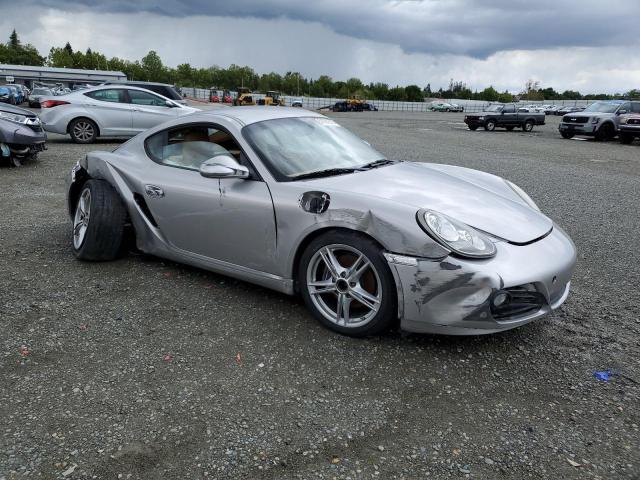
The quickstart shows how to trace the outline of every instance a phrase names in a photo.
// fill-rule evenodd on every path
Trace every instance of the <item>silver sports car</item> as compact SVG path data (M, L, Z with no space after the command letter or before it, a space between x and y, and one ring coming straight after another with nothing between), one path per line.
M568 296L576 255L574 244L565 232L542 213L528 195L515 184L493 175L455 166L390 160L334 121L322 115L294 108L240 107L193 114L145 131L112 152L93 151L73 167L68 195L69 213L73 222L72 238L74 255L81 260L101 261L114 259L120 253L127 230L134 233L139 251L221 273L289 294L300 294L313 315L327 327L350 336L379 334L399 320L401 328L409 331L451 334L481 334L506 330L539 319L561 305Z

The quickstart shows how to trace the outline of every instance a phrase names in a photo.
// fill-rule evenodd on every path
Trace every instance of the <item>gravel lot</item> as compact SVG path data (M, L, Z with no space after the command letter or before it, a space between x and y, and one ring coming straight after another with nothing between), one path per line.
M107 265L76 262L70 252L70 223L65 211L65 179L73 163L90 149L114 149L119 142L110 140L86 148L54 135L40 160L18 169L0 168L0 431L0 478L194 479L199 478L267 479L580 478L623 479L640 477L640 341L640 252L640 146L560 139L556 116L531 133L467 131L459 114L405 114L393 111L331 115L392 158L458 164L502 175L523 187L571 235L580 252L570 300L550 318L504 334L466 338L393 333L363 341L340 336L319 327L298 300L218 275L134 253ZM595 379L592 372L606 370L616 374L607 382Z

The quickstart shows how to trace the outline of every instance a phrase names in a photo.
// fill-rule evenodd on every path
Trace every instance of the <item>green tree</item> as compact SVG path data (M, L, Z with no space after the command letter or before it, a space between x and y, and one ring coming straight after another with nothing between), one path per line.
M479 99L487 101L498 101L500 95L497 90L491 86L487 87L483 90L483 91L479 93Z
M18 49L21 47L21 43L17 34L16 30L14 29L11 34L9 39L9 43L8 45L9 47L14 49Z
M423 102L424 98L423 93L419 86L415 85L410 85L405 88L405 92L407 101L416 102Z

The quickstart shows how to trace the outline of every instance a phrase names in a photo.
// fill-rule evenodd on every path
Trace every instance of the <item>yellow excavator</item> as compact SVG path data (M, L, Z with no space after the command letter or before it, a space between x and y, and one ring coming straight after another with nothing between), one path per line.
M280 93L276 91L268 91L263 99L259 99L257 102L258 105L277 106L285 106L285 102Z
M237 95L233 102L234 107L235 106L256 105L256 103L252 96L252 92L248 88L244 87L239 87Z

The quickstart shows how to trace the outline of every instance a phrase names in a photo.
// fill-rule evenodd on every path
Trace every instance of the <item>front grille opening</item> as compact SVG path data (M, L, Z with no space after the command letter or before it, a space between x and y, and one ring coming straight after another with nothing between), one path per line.
M545 297L540 293L536 291L534 285L530 284L520 286L507 288L496 292L492 295L490 302L492 315L497 320L508 320L535 313L541 309L546 303Z
M152 225L157 228L158 226L146 202L142 196L138 193L134 193L134 199L136 203L139 207L143 213Z
M589 119L588 117L572 116L568 115L563 118L564 123L583 123L581 124L587 123Z

